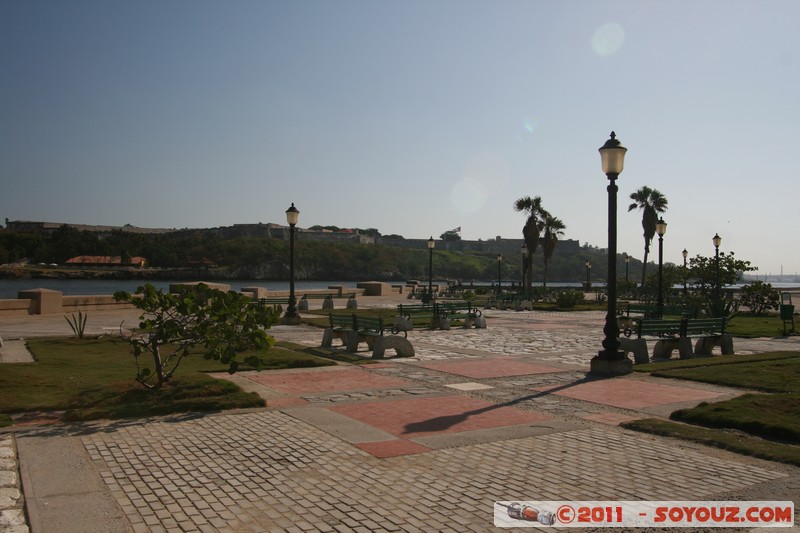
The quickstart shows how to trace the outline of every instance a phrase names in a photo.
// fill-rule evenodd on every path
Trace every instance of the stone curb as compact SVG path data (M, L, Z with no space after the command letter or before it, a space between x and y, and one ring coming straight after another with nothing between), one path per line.
M12 434L0 435L0 530L6 533L25 533L29 532L24 510L24 499L21 489L15 439Z

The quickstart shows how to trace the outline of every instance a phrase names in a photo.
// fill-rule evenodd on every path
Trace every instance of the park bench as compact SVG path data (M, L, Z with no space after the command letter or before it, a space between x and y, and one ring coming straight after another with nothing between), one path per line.
M383 359L386 349L394 349L398 357L411 357L415 355L413 347L407 338L396 335L397 331L393 330L387 330L384 326L382 318L376 317L359 316L355 314L339 314L329 313L330 328L326 328L323 336L322 347L331 348L333 338L339 338L349 352L357 352L359 343L365 342L372 353L372 359Z
M710 355L714 346L720 346L722 351L723 355L733 355L733 344L731 336L724 333L726 318L710 318L700 319L684 317L680 319L642 319L637 322L634 330L625 330L625 336L629 338L635 330L636 339L620 338L620 348L626 352L632 352L634 356L634 361L638 364L650 362L647 349L646 338L652 338L657 339L653 351L653 359L670 359L673 350L678 349L681 360L691 358L695 355ZM698 338L694 350L692 348L692 338Z
M289 301L289 297L271 297L267 298L261 298L253 303L261 307L271 306L276 309L280 306L288 306Z
M463 321L463 327L466 328L474 327L479 328L486 328L486 322L480 310L479 310L469 302L465 301L439 301L436 306L436 310L439 316L440 326L441 329L449 329L449 321Z
M650 362L647 345L646 338L653 338L657 339L653 352L653 358L660 358L669 357L674 349L678 347L681 359L691 357L691 340L687 345L685 341L681 341L681 333L684 319L655 319L641 319L636 322L633 329L627 327L624 331L625 338L620 338L620 348L625 352L633 352L635 364L645 364ZM635 332L636 339L628 338Z
M416 326L426 327L432 329L438 327L439 317L435 305L427 304L399 304L397 307L397 316L395 317L394 328L400 331L407 331L411 330Z
M734 355L733 342L731 335L725 333L725 329L727 321L724 317L716 318L686 319L681 336L687 338L697 338L694 349L694 355L712 355L712 351L715 346L719 346L723 355Z
M635 318L640 317L646 319L655 319L662 318L666 316L672 316L696 318L697 314L697 309L678 306L663 306L661 315L660 317L657 305L629 303L624 313L627 318Z
M329 310L334 308L333 301L334 293L305 293L300 300L298 309L301 311L308 311L309 300L314 299L316 300L321 299L323 300L322 307L323 310Z

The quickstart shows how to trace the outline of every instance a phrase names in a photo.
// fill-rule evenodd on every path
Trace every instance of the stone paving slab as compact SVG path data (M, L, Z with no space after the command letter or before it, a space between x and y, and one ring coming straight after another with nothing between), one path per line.
M691 401L696 402L718 398L724 393L663 384L635 379L618 378L606 380L595 380L582 383L578 383L568 387L557 387L557 391L550 387L538 388L534 390L551 392L556 395L627 409L637 410L660 405Z
M502 356L485 360L455 361L430 362L418 363L417 366L476 379L517 376L531 374L550 373L564 371L560 368L529 363Z
M493 500L543 499L564 500L713 499L716 494L783 478L785 474L767 467L714 456L686 447L676 447L670 440L597 427L379 459L282 412L260 411L241 414L226 414L173 423L157 420L81 437L98 471L136 532L150 530L158 525L184 531L269 531L293 527L314 531L354 530L377 531L491 531Z

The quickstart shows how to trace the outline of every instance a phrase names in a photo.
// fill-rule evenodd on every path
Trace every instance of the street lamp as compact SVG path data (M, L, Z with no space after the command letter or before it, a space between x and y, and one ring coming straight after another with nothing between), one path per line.
M289 300L286 312L281 323L289 325L296 325L300 324L300 317L297 312L295 292L295 236L296 226L299 216L299 210L292 203L289 209L286 210L286 217L290 230L290 289Z
M686 306L687 294L687 273L688 275L687 266L687 262L688 252L685 248L682 252L683 260L683 267L684 269L683 274L684 280L683 287L684 303Z
M527 268L527 257L528 251L526 245L522 244L521 248L522 258L522 289L523 295L527 296L527 286L526 282Z
M610 137L600 149L602 169L609 181L607 188L608 196L608 270L607 277L608 299L608 306L604 330L603 350L599 351L598 355L592 358L590 366L590 373L604 376L626 374L632 372L632 363L619 348L619 327L617 321L617 281L616 271L617 227L617 196L618 188L616 181L624 166L624 160L627 149L616 138L615 132L611 131Z
M427 242L427 246L429 250L429 276L428 291L428 295L429 299L432 299L432 268L433 250L435 246L435 241L432 236Z
M585 263L586 277L586 281L585 290L588 291L591 289L590 276L590 271L592 266L590 260L586 260Z
M629 269L630 257L626 252L625 254L625 259L624 257L626 272L625 277L626 285L629 281Z
M499 297L501 290L501 281L502 277L501 273L502 255L498 253L497 257L498 267L498 281L497 294Z
M659 318L663 318L663 309L664 305L663 290L663 237L666 232L667 224L661 217L656 224L656 232L659 237L659 249L658 288L657 311Z
M715 281L716 285L715 298L715 302L716 312L721 315L720 302L720 286L719 263L719 248L721 244L721 238L716 232L715 235L712 239L715 249Z

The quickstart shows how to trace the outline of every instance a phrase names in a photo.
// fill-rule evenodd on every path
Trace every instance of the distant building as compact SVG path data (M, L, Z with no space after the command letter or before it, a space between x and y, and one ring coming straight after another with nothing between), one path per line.
M122 257L118 256L90 256L86 255L71 258L66 261L66 266L85 267L116 268L124 267L143 268L147 266L147 260L143 257L138 256L129 258L124 261Z
M5 220L5 226L7 230L19 232L31 233L50 234L64 226L81 231L86 231L101 234L101 235L110 234L115 231L144 234L157 234L170 233L176 231L175 229L157 228L141 228L127 224L123 226L113 226L74 224L34 221L12 221L7 218Z

